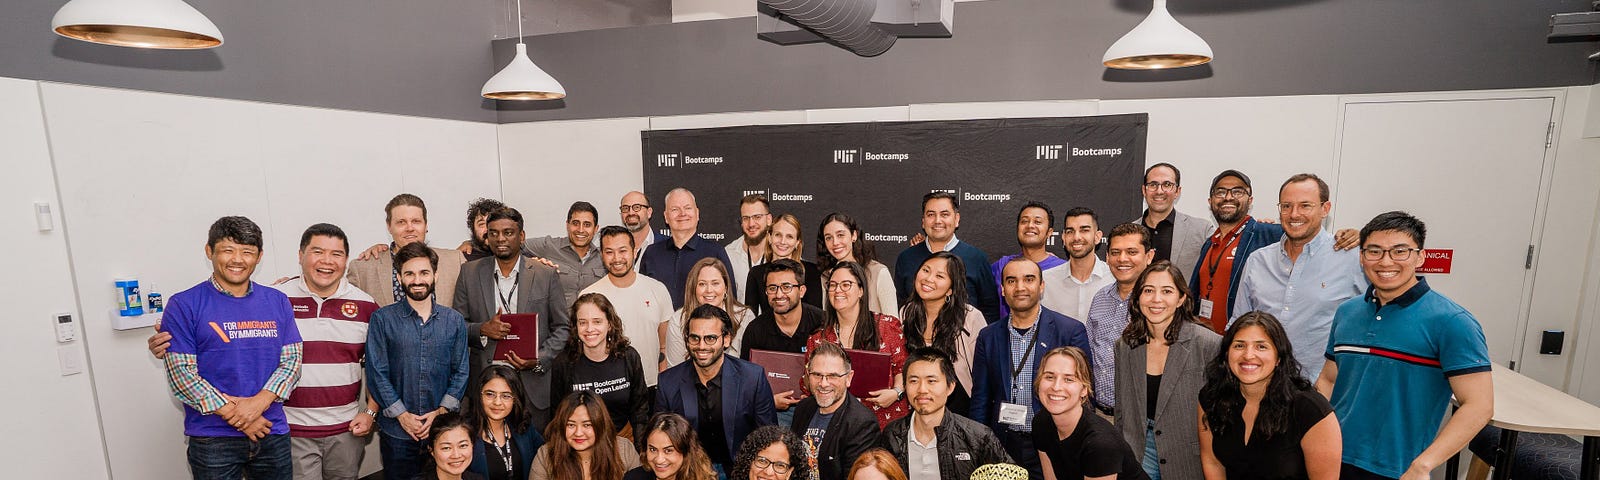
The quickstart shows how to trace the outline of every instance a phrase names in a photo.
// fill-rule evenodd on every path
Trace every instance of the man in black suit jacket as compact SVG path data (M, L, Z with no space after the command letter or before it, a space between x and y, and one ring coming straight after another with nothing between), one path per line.
M848 356L838 344L822 341L811 353L807 366L807 385L812 395L797 404L792 431L803 440L812 469L820 480L845 480L850 465L876 443L880 432L875 414L847 391L854 376Z
M733 321L727 312L714 305L705 304L692 311L684 334L691 361L686 361L661 373L655 400L655 413L672 412L683 416L693 425L706 452L713 464L722 466L724 472L732 468L732 460L746 437L758 427L777 424L773 395L764 369L760 366L726 354L734 333Z
M480 372L492 362L505 363L517 369L532 411L534 427L542 430L551 418L553 408L548 367L566 344L570 331L570 321L563 291L555 270L532 259L520 255L525 238L522 215L514 209L507 207L489 212L486 239L493 256L475 260L464 265L457 281L453 306L464 315L468 323L469 344L471 348L471 379L468 394L475 394ZM501 358L493 358L498 342L510 332L510 325L499 318L502 313L537 314L539 350L535 356L532 352L512 352Z

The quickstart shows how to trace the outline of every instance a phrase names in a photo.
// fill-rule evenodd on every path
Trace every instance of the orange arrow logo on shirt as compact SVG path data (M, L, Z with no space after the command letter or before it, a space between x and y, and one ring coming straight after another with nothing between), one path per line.
M214 322L209 322L209 324L213 329L225 343L231 343L231 340L228 336L218 324Z

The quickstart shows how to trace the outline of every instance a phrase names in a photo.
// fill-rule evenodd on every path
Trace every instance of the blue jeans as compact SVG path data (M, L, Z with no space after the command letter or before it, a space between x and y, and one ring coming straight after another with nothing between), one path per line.
M244 437L188 437L187 457L193 478L197 480L234 480L248 477L253 480L292 480L292 460L289 434L268 435L256 442Z
M384 479L411 479L421 473L431 457L423 452L422 443L408 438L396 438L379 432L380 454Z
M1159 454L1157 450L1154 429L1154 420L1147 420L1147 430L1145 434L1146 439L1144 447L1144 451L1142 467L1150 478L1150 480L1160 480L1160 465Z

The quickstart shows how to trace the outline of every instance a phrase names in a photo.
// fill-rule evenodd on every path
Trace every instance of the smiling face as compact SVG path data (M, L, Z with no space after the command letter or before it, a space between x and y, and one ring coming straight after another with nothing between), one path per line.
M604 349L606 342L607 336L610 331L609 319L601 308L591 302L585 302L580 304L577 310L577 316L575 330L581 342L586 349Z
M857 278L849 268L835 268L831 273L827 282L828 298L831 306L836 310L843 312L852 312L857 310L863 297L861 279Z
M815 355L808 364L807 384L816 400L820 413L832 413L840 404L853 378L853 374L844 363L843 359L830 355Z
M598 227L596 217L588 211L574 211L567 221L565 225L569 243L576 248L584 248L590 246Z
M517 258L521 253L522 246L525 239L525 234L521 227L512 219L501 218L489 223L486 235L486 242L490 248L490 252L499 260L511 260Z
M1066 218L1064 226L1065 230L1060 233L1064 247L1069 256L1074 259L1083 258L1093 254L1101 240L1102 233L1095 224L1093 215L1079 215Z
M665 432L657 430L651 433L647 439L645 456L647 464L657 479L674 479L684 463L684 454L672 442L670 438Z
M785 315L798 306L805 293L805 286L796 278L795 271L770 271L766 276L766 294L768 301L774 312L779 315ZM786 285L791 289L786 292L782 291Z
M390 210L387 228L391 236L396 248L415 242L426 241L427 223L423 209L415 206L405 205L399 205Z
M792 470L787 469L781 474L777 472L780 464L788 465L791 457L787 447L781 442L775 442L757 452L757 459L766 459L769 465L763 468L759 468L753 463L750 468L750 480L789 480ZM792 464L787 467L792 468Z
M714 266L707 265L700 269L695 286L695 296L699 303L722 306L727 292L727 285L722 276L722 271Z
M915 279L916 292L919 298L925 301L941 301L952 294L951 288L952 282L949 273L948 259L942 258L930 258L924 261L917 273Z
M1155 271L1147 275L1140 291L1138 301L1139 307L1147 322L1153 326L1163 325L1167 322L1171 321L1177 310L1183 305L1185 298L1180 292L1170 271Z
M1019 312L1029 312L1039 305L1042 289L1041 274L1038 264L1026 259L1009 261L1003 268L1002 273L1001 286L1003 295L1011 310Z
M300 252L299 259L302 276L313 291L333 291L345 275L348 260L345 242L335 237L315 234Z
M764 239L768 228L772 223L772 219L767 207L759 202L742 203L739 208L740 212L741 229L747 241L758 242Z
M433 439L431 453L438 470L453 475L459 475L466 470L472 461L473 453L473 443L467 430L464 426L442 432Z
M912 409L919 415L931 415L943 410L950 395L954 392L955 386L951 379L946 378L937 362L931 361L918 361L910 364L905 367L904 377L906 397Z
M516 392L512 391L506 381L500 378L492 378L483 384L480 393L484 411L488 418L497 421L503 421L511 414L515 401Z
M1170 212L1181 193L1181 187L1177 185L1177 173L1170 168L1163 166L1152 169L1147 173L1142 191L1149 210L1154 213L1163 213Z
M1417 284L1416 270L1423 262L1426 255L1422 252L1411 252L1406 260L1396 261L1390 253L1386 252L1376 260L1369 260L1366 255L1362 256L1361 262L1365 276L1373 287L1375 295L1386 301L1396 298ZM1383 230L1370 233L1363 244L1362 249L1374 249L1391 250L1397 248L1421 248L1410 234L1395 230Z
M1030 207L1023 210L1019 215L1016 234L1019 245L1025 248L1043 248L1051 234L1051 227L1045 210L1037 207Z
M628 235L612 235L601 239L601 252L602 260L609 275L618 278L626 277L632 271L635 252L632 243L632 237Z
M405 294L409 299L421 302L430 298L434 291L434 274L432 265L429 259L425 257L417 257L406 261L402 266L400 273L400 281L405 288Z
M697 367L704 368L712 368L722 360L722 356L731 343L731 338L723 333L721 320L717 318L692 318L688 321L686 336L686 344L692 359Z
M1048 357L1040 366L1037 375L1038 381L1037 394L1046 411L1053 415L1067 414L1082 407L1089 394L1089 379L1079 377L1079 368L1072 356L1059 354Z
M799 232L795 227L787 222L776 222L771 225L768 236L768 240L773 250L773 258L792 258L796 249L799 245Z
M231 239L225 238L205 247L207 258L213 263L214 277L225 286L241 287L247 284L262 255L261 249L255 246L236 243Z
M956 210L952 201L944 198L936 198L925 202L923 207L922 224L923 230L927 235L929 241L941 243L948 242L955 234L960 222L960 214Z
M648 228L650 219L653 213L653 209L649 205L648 199L640 192L634 191L624 195L620 202L619 209L623 226L630 231L636 232Z
M682 191L676 191L668 195L665 202L666 218L669 227L672 231L686 233L693 232L697 229L699 219L697 206L694 197L689 193Z
M1242 385L1253 385L1269 381L1273 372L1280 362L1277 351L1265 329L1259 326L1251 325L1239 329L1228 347L1228 367Z
M824 246L832 257L838 261L854 261L852 246L857 239L857 233L851 231L843 222L834 221L823 225L823 240Z
M1318 183L1310 179L1285 185L1280 192L1280 221L1289 240L1301 243L1308 242L1321 231L1323 219L1331 212L1331 202L1322 202Z
M1217 222L1231 224L1241 221L1249 213L1253 199L1249 188L1239 177L1227 176L1218 180L1213 188L1208 200L1213 217Z
M587 407L580 405L575 408L565 424L564 431L569 446L575 451L580 452L585 451L593 447L596 441L594 424L591 420Z
M1130 234L1117 236L1110 239L1106 259L1107 264L1118 283L1126 286L1131 285L1136 281L1138 276L1149 264L1153 256L1152 251L1144 248L1139 235Z

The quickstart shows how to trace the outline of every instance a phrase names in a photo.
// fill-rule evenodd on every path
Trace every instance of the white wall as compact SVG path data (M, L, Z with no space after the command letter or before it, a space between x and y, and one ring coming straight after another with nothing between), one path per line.
M7 368L0 369L0 384L8 385L8 393L0 396L0 411L8 412L5 422L6 441L0 457L7 468L4 478L48 478L103 479L109 476L89 372L64 377L58 366L58 354L76 362L87 370L82 331L104 326L105 318L79 315L60 207L36 82L0 78L0 137L0 153L6 172L0 178L0 244L14 254L9 274L0 277L0 288L9 300L6 319L0 326L0 349L9 361ZM76 315L80 327L77 341L58 346L53 320L58 312ZM46 233L37 230L33 208L34 201L52 204L54 229ZM109 286L91 291L110 294Z
M260 224L266 235L265 257L254 278L259 282L299 273L295 255L301 231L314 222L332 222L345 229L354 248L386 241L382 206L397 192L415 192L430 204L430 243L453 246L468 237L464 217L466 202L478 196L500 196L494 125L202 98L45 83L42 91L74 268L82 308L87 312L86 333L111 469L119 479L169 479L187 476L181 427L181 410L168 392L159 364L148 355L144 341L152 330L114 331L106 322L113 303L109 288L112 278L131 274L168 295L202 282L211 272L203 253L208 225L222 215L245 215ZM369 448L368 472L376 462L376 447Z

